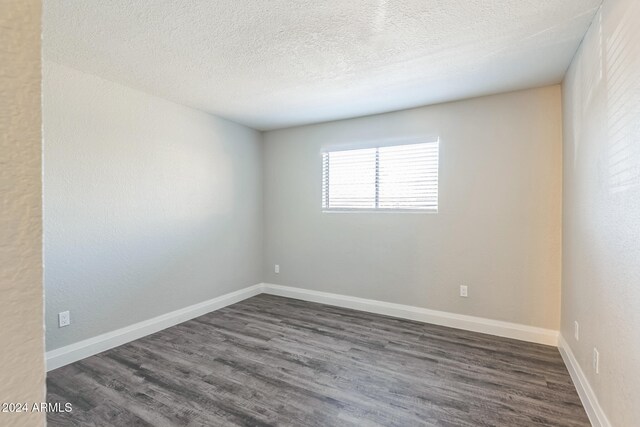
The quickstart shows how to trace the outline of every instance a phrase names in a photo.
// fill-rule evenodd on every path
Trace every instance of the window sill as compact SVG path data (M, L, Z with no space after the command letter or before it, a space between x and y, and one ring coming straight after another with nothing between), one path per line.
M332 209L328 210L322 210L322 213L331 214L356 214L360 213L364 214L373 213L392 214L397 213L403 214L407 213L412 214L437 214L439 210L435 209Z

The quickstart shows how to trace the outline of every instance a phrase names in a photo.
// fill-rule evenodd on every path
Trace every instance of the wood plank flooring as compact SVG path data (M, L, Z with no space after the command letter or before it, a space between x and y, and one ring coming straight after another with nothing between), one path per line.
M49 403L73 403L72 413L50 413L47 420L50 426L296 426L590 426L568 373L556 348L263 294L50 372L47 381Z

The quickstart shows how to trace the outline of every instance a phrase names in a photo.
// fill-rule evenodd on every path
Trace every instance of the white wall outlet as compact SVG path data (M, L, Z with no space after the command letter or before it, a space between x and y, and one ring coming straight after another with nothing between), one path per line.
M278 264L276 264L274 268L274 272L277 274L279 274L280 270L280 268Z
M574 321L574 336L576 341L579 341L579 325L578 321Z
M461 285L460 288L460 296L463 297L468 297L468 286L466 285Z
M597 348L594 347L593 352L593 368L596 374L599 374L599 353L597 349Z
M70 320L70 313L69 311L59 312L58 317L59 323L59 327L64 327L70 325L71 321Z

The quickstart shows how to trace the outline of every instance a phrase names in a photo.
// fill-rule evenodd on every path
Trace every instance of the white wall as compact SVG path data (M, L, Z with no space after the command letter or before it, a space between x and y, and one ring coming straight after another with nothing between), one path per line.
M261 282L262 244L261 148L260 134L256 131L45 60L43 88L44 158L44 217L47 350L53 349ZM64 328L57 327L57 313L65 310L71 310L72 325Z
M42 292L42 219L41 156L40 62L41 6L38 0L5 0L0 2L0 101L0 349L0 403L21 402L43 402L45 397L44 372L44 342ZM36 412L22 413L0 413L0 426L36 426L45 424L44 414Z
M636 0L605 0L602 7L572 65L564 83L564 194L562 319L561 333L570 346L605 412L614 426L637 426L640 419L640 280L640 26L640 3ZM592 364L593 347L600 351L600 374L595 374ZM580 323L580 340L576 341L573 334L574 320Z
M264 277L266 282L373 299L554 329L559 328L561 225L561 95L559 85L367 117L267 132L264 136L265 176L265 254ZM424 136L440 136L440 198L438 214L359 213L325 214L321 212L321 151L325 148L389 138ZM459 298L458 291L460 284L469 284L469 298ZM274 274L273 265L280 264L281 274Z

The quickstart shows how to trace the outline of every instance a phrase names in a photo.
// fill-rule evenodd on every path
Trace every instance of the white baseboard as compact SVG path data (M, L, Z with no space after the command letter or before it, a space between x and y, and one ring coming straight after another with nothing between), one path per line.
M566 340L560 335L558 341L558 348L567 368L591 423L595 427L611 427L611 425L585 375Z
M238 302L261 293L263 287L261 283L234 292L177 310L119 329L87 339L56 349L46 352L46 361L47 371L55 369L107 350L159 331L224 307Z
M259 294L264 293L375 313L493 335L554 346L558 345L558 332L551 330L524 325L433 310L417 307L355 297L265 283L261 283L150 319L113 331L46 352L47 371L52 370L151 334L183 322L219 309Z
M558 332L553 330L489 319L434 310L418 307L323 292L279 285L263 283L263 293L293 298L374 313L466 330L526 341L554 346L558 345Z

